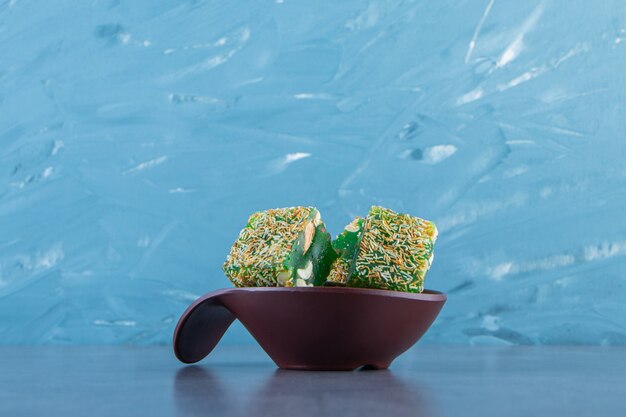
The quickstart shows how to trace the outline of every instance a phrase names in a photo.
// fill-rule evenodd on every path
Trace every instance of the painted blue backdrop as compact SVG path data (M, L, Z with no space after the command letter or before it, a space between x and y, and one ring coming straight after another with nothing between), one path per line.
M0 0L0 343L168 343L179 314L197 295L229 284L219 269L235 236L253 210L292 205L317 205L334 235L354 216L376 203L437 221L441 233L426 287L447 291L450 300L424 341L437 343L570 344L626 344L626 6L623 1L510 0L360 1L56 1ZM232 343L251 342L243 327L232 327L227 339Z

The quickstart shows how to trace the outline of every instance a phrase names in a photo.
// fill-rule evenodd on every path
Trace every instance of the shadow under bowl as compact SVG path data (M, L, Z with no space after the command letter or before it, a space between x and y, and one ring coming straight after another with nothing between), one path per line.
M376 369L386 369L396 357L411 347L430 327L446 301L446 295L440 292L427 290L419 294L367 289L338 287L310 287L306 288L262 287L256 288L236 288L213 291L199 298L181 316L174 333L174 351L177 358L185 363L195 363L209 354L235 319L239 319L279 368L309 370L353 370L363 366Z

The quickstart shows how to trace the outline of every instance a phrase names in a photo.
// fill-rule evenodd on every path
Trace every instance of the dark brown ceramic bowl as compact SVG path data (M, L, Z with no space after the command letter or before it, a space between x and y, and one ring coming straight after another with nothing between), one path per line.
M353 370L362 366L380 369L386 369L396 357L408 349L427 331L446 301L446 295L439 292L427 290L420 294L412 294L392 291L336 287L283 288L268 287L264 288L233 288L211 292L196 300L181 316L174 333L174 351L178 359L185 363L193 363L201 360L211 352L233 321L238 318L278 366L285 369L322 370Z

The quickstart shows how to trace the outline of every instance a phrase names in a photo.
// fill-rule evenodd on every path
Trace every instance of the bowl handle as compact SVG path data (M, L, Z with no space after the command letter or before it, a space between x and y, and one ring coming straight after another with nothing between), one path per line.
M174 332L173 345L175 355L183 363L195 363L207 356L215 347L236 317L221 303L221 296L233 290L226 289L210 292L199 298L188 307L179 320Z

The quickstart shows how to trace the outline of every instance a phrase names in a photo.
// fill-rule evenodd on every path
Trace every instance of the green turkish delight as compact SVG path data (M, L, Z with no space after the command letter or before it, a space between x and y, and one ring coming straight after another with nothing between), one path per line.
M245 228L241 231L224 264L223 269L226 275L236 287L283 286L285 287L323 285L329 273L331 265L337 256L331 245L331 238L325 227L318 210L312 207L291 207L257 212L251 215Z
M356 219L332 242L340 257L333 263L328 280L330 285L344 283L350 287L373 288L418 293L423 291L425 276L432 263L437 232L435 224L429 221L406 214L401 214L382 207L373 206L365 219Z
M336 239L332 241L333 248L339 256L333 264L328 277L326 285L343 285L347 284L349 276L361 237L361 234L365 220L363 218L357 217L348 225L344 229L342 233L338 235Z

